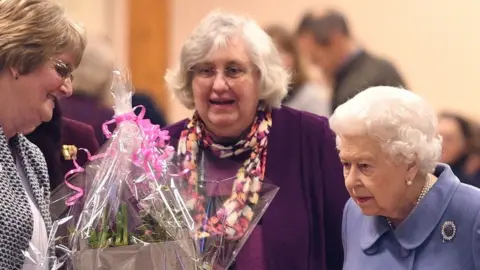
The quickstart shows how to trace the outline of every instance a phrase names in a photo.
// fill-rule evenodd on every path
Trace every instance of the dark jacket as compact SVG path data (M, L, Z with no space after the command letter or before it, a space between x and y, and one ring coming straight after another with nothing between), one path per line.
M145 107L146 111L145 118L149 119L153 125L154 124L158 125L162 128L164 128L167 124L166 118L163 114L159 109L155 103L148 95L140 93L135 93L132 97L132 106L134 107L139 105L143 105Z
M377 86L393 86L406 88L406 85L401 75L392 63L387 60L372 55L365 51L359 51L350 58L344 64L335 75L333 84L332 103L332 112L339 106L360 92L370 87Z

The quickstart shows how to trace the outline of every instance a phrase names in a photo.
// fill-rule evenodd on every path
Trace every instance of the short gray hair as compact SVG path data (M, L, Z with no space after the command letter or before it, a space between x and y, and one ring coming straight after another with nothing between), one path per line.
M187 39L182 47L179 65L175 68L167 71L165 78L168 87L182 104L189 109L194 109L195 106L193 97L192 84L192 77L190 70L194 65L209 57L209 55L222 47L227 46L229 38L240 37L247 47L249 55L253 64L257 67L261 74L259 91L259 96L269 107L280 107L282 100L287 93L290 76L283 66L280 56L274 44L270 38L258 25L253 19L243 16L231 13L220 11L214 11L206 16L188 39Z
M434 171L436 164L440 158L442 147L442 139L437 130L438 120L435 112L432 107L428 105L424 99L410 91L399 88L387 86L379 86L369 88L361 92L351 99L337 108L330 119L330 126L337 135L337 146L341 141L341 137L346 136L366 135L379 142L383 151L394 160L400 159L405 163L418 162L420 173L430 173Z

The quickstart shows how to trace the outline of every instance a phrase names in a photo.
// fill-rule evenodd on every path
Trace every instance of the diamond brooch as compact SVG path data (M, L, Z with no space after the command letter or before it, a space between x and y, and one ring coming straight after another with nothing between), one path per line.
M456 225L451 221L445 221L442 226L441 229L441 233L443 242L449 242L455 237L456 233Z

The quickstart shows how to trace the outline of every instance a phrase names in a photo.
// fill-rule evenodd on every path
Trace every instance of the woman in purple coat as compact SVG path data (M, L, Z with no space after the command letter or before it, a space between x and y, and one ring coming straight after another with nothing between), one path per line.
M206 17L183 45L178 68L167 71L166 80L169 87L184 106L195 111L193 117L168 127L171 137L171 144L177 147L178 157L183 160L183 166L198 169L204 173L203 177L210 180L219 180L231 177L261 177L269 180L281 188L237 257L233 269L306 270L341 269L343 260L341 233L342 210L348 198L332 132L326 119L312 114L279 106L286 93L290 77L283 67L280 56L268 35L252 19L229 13L215 12ZM193 174L192 184L202 175Z

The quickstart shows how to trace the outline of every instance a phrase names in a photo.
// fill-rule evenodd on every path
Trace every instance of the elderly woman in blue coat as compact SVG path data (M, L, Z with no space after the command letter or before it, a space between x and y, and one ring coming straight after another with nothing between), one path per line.
M331 127L337 135L337 145L344 169L345 185L351 196L344 209L342 233L345 256L343 270L376 269L403 270L407 269L464 270L480 269L480 189L461 184L448 165L437 163L441 153L441 139L437 131L437 119L434 111L422 98L410 91L392 87L379 86L367 89L336 109L330 120Z

